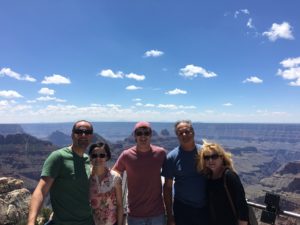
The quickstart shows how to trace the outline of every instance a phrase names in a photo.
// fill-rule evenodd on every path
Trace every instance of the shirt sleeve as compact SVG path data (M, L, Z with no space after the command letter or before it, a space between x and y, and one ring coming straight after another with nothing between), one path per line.
M124 160L125 162L125 157L124 150L121 154L113 167L113 169L117 171L118 172L123 173L126 169L125 164Z
M168 154L164 161L162 168L162 170L161 175L165 177L167 179L173 179L174 177L173 161L173 157L169 154Z
M238 217L239 219L244 221L248 221L248 207L245 196L245 192L243 186L239 177L236 173L231 172L229 173L228 174L228 184L231 190L231 195L233 196L233 200L237 210Z
M51 153L44 163L42 170L41 177L49 177L56 178L59 174L59 172L61 168L62 163L62 159L61 154L57 151L55 151Z

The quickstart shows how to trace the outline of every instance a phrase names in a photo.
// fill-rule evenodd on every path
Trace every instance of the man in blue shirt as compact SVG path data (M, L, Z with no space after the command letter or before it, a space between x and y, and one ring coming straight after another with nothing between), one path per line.
M196 171L196 161L195 161L197 154L199 148L200 150L201 145L196 145L194 138L194 130L191 121L187 120L182 120L175 123L175 131L179 141L180 145L168 153L166 160L163 167L162 174L165 178L165 181L163 189L167 216L167 225L208 225L208 213L206 203L205 189L206 185L205 178ZM173 192L174 194L174 201L173 198Z

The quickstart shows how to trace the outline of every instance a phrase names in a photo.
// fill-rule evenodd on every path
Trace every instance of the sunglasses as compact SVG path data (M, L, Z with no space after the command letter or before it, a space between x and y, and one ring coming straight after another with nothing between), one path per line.
M181 131L177 131L177 135L179 136L183 136L184 134L189 135L193 133L193 130L183 130Z
M136 131L135 134L137 136L150 136L151 135L151 131L147 130L143 131Z
M90 155L92 156L91 157L92 159L99 158L105 158L106 156L106 154L105 153L101 153L97 154L98 153L94 153Z
M220 156L217 154L213 154L211 155L207 155L203 157L205 161L209 161L210 159L215 160L219 158Z
M76 134L83 135L81 134L89 135L93 134L93 131L91 130L80 129L76 129L72 132Z

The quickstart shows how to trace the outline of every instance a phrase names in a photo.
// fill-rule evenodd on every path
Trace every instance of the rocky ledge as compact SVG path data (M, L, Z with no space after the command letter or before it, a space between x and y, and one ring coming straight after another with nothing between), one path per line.
M9 177L1 177L0 180L0 225L7 225L18 224L22 221L26 220L28 213L28 207L31 195L28 189L23 188L23 181L21 180Z

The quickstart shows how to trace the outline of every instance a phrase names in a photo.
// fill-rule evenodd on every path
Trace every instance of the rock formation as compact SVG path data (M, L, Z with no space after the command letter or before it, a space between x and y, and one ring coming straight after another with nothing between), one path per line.
M31 195L28 189L23 188L23 181L21 180L9 177L2 177L0 180L0 225L14 225L19 223L27 219L28 211L28 207Z

